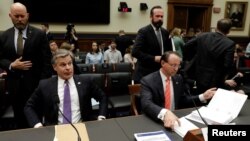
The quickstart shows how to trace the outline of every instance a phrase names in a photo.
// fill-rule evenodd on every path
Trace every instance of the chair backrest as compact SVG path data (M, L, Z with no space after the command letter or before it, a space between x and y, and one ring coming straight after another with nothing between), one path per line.
M105 93L105 75L100 73L87 73L83 74L80 74L81 77L91 77L91 78L97 86L103 90Z
M129 94L128 87L128 86L131 82L132 78L131 80L131 73L129 72L111 72L113 73L108 73L106 74L107 78L107 87L109 96L127 95Z
M118 63L114 64L114 71L117 72L132 72L132 67L131 63L127 62L121 62L123 63Z
M113 72L113 64L109 63L98 63L100 64L96 64L95 67L95 73L108 73Z
M137 110L136 101L136 96L139 96L140 94L141 88L141 84L136 84L132 85L128 85L130 97L131 107L132 112L136 115L139 115Z
M78 68L79 68L80 74L89 73L93 73L93 64L89 64L79 63L81 64L77 64Z

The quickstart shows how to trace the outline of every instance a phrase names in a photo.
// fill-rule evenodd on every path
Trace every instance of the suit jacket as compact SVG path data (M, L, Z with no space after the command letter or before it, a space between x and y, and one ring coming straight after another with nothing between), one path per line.
M28 101L24 109L25 114L27 118L28 122L31 127L34 127L34 125L40 122L44 125L54 125L58 124L58 113L59 109L58 102L59 104L58 92L57 87L58 89L58 77L52 77L52 78L41 80L37 88L32 95ZM91 120L91 109L92 111L91 98L93 98L100 102L99 112L99 116L100 115L106 116L107 106L107 99L105 94L100 88L95 85L90 77L84 77L84 78L77 75L73 76L78 93L79 97L80 112L81 114L81 120L84 121Z
M117 47L116 48L121 52L122 56L123 57L125 53L126 48L128 48L131 44L132 46L133 42L132 38L127 35L122 35L117 37L116 37L115 41L117 45Z
M9 92L12 93L12 91L16 92L17 87L16 84L20 86L22 91L18 90L19 95L25 94L27 99L37 86L40 79L51 77L52 72L51 59L51 54L47 38L45 32L37 28L28 25L27 30L27 36L26 34L27 39L25 39L24 48L22 57L22 61L30 60L32 63L32 67L28 70L10 70L9 68L11 63L21 56L16 53L14 41L14 36L15 32L14 27L10 28L4 32L2 34L0 38L0 67L7 71L8 75L7 76L7 84L9 87ZM23 80L17 84L18 80Z
M154 29L151 24L140 29L137 34L133 50L132 51L132 56L136 58L137 58L137 65L135 70L134 79L136 81L140 81L140 79L144 76L157 70L161 67L160 63L156 63L154 57L157 56L161 56L162 54L160 45L158 42ZM163 45L164 49L164 53L166 51L172 50L171 40L170 40L168 31L164 28L160 28L162 36Z
M160 112L165 106L165 101L164 90L161 76L159 71L156 71L146 76L141 79L141 101L142 111L153 119L158 120L157 116ZM187 88L186 88L181 75L177 74L175 76L171 77L173 86L175 105L175 109L185 108L188 107L192 106L193 107L192 99L197 103L201 103L198 96L197 95L193 96L189 96L191 95L187 94Z
M54 39L53 35L49 32L46 34L48 41L53 40L54 40Z
M197 82L198 93L199 92L203 92L209 88L214 87L223 87L226 75L229 73L233 66L234 51L235 47L235 43L224 35L218 32L212 33L204 33L200 35L186 43L184 47L185 51L184 56L189 57L187 58L191 58L194 56L188 56L188 51L190 50L194 50L196 51L195 68L195 78Z

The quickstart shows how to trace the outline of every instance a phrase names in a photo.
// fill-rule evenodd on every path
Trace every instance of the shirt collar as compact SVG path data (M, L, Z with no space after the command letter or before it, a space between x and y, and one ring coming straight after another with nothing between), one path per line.
M158 71L160 71L160 75L162 79L162 81L166 81L167 80L167 76L166 75L162 73L161 69ZM171 76L169 77L170 79L171 81Z
M63 79L59 76L58 75L58 79L59 83L60 83L64 84L65 80ZM69 80L68 78L68 82L69 84L73 84L74 82L74 80L72 76Z
M23 38L27 39L27 27L29 26L27 26L22 30L22 34ZM18 30L15 26L14 28L15 30L15 34L17 34L18 36L19 28Z

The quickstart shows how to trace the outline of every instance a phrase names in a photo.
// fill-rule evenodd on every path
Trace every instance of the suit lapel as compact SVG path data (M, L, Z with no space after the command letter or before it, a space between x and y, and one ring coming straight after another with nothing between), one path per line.
M153 27L151 26L153 25L149 25L150 27L150 32L151 36L154 35L153 38L153 39L155 43L153 44L157 44L160 51L161 51L161 49L156 35Z
M163 101L165 98L164 90L163 85L162 79L160 75L160 73L158 70L157 72L154 78L155 78L155 81L154 81L157 88L157 92L160 96Z
M10 34L9 34L11 38L9 38L10 40L9 39L10 43L11 44L12 44L10 49L12 53L13 51L13 54L16 54L16 49L15 40L14 36L15 38L15 31L14 27L10 30Z
M179 99L180 93L179 89L182 89L180 87L180 83L178 78L177 80L177 76L173 76L172 79L173 89L174 93L174 97L175 105L178 105L178 101Z
M52 82L50 84L51 88L50 86L51 92L50 96L51 94L54 99L55 104L57 101L57 96L59 99L58 94L58 77L53 77L50 82Z
M80 102L83 97L83 85L79 76L73 76L76 88L78 93L79 99L80 104L82 103Z
M29 47L32 47L30 46L29 45L29 44L31 40L33 35L31 34L33 34L33 30L32 27L28 26L26 34L26 39L24 45L24 50L23 51L24 53L28 51Z

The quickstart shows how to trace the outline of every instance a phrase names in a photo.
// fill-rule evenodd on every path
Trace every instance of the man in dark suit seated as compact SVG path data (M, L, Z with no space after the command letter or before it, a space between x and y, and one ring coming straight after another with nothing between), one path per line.
M165 127L169 128L173 128L176 121L180 124L178 118L175 114L171 112L172 110L179 109L192 104L192 98L196 103L201 102L205 102L213 97L215 92L216 88L209 89L202 94L193 96L189 95L186 90L185 85L182 78L180 74L176 74L180 66L181 60L180 55L175 52L170 51L164 53L161 58L160 62L161 66L160 70L154 72L146 76L141 79L141 101L142 111L147 115L153 119L163 122Z
M52 125L68 123L75 123L83 121L91 120L91 98L94 98L95 100L100 102L99 109L99 113L98 120L105 119L107 108L107 99L105 93L88 77L84 79L77 75L73 76L74 72L73 65L73 56L72 52L64 49L59 49L54 55L52 60L53 68L57 72L58 76L47 79L41 80L38 86L26 104L24 111L27 118L28 122L31 127L39 127L48 125Z

